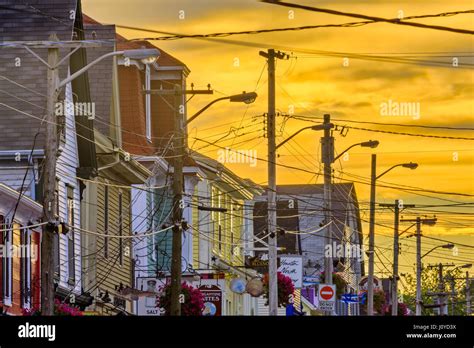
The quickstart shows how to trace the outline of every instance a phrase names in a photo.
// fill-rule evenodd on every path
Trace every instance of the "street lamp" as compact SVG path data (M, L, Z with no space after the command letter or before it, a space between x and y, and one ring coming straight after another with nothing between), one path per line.
M443 245L440 245L436 246L427 252L423 255L420 257L423 258L429 254L433 251L439 248L452 249L453 249L455 245L451 243Z
M50 254L53 244L53 234L51 230L54 227L56 199L54 195L56 176L57 145L56 122L54 110L60 89L84 73L92 67L107 57L118 56L123 56L129 59L139 59L145 64L150 64L156 61L160 55L159 49L142 49L110 52L101 56L66 78L60 82L59 75L59 67L65 61L81 47L79 46L74 49L59 61L59 47L50 46L48 49L48 61L46 62L29 49L29 51L38 58L41 62L47 66L47 85L46 126L45 157L43 166L44 170L43 174L44 178L44 196L43 201L44 213L43 220L49 223L44 228L44 232L42 236L41 251L42 264L41 265L41 304L42 312L46 315L53 315L54 311L54 289L52 276L54 269L53 259ZM50 41L57 41L57 37L53 34Z
M250 104L254 102L258 96L257 93L253 92L248 92L248 93L244 91L243 93L230 96L229 96L218 98L212 101L197 112L191 117L186 121L186 126L187 125L194 120L201 114L211 106L216 103L223 100L228 100L231 102L241 102L246 104Z
M373 288L374 266L374 262L375 226L375 207L376 185L376 180L380 178L392 170L397 167L401 167L408 168L412 170L416 169L419 165L413 162L397 164L391 167L377 176L376 171L376 154L373 154L371 158L371 179L370 202L370 219L369 230L369 255L368 278L367 305L368 314L366 315L373 316Z
M347 152L352 148L356 146L367 147L372 148L372 149L377 147L379 145L379 141L375 140L375 141L370 140L368 141L359 143L351 145L345 150L338 155L333 161L334 162Z

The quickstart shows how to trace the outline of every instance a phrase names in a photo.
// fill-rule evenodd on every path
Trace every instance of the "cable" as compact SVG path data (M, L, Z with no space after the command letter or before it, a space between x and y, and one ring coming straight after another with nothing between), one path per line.
M409 22L405 22L406 18L394 18L390 19L372 16L361 14L344 12L328 9L319 8L308 6L285 2L273 0L259 0L262 2L276 5L280 6L297 8L315 12L318 12L330 14L338 16L344 16L370 20L369 24L370 22L384 22L399 25L414 26L414 27L438 30L443 31L453 32L455 33L473 35L474 31L468 30L463 29L453 28L442 26L428 25L420 23ZM415 17L418 18L426 18L436 16L446 16L446 12L445 14L433 15L426 15ZM473 10L468 10L466 11L462 11L462 13L473 13Z

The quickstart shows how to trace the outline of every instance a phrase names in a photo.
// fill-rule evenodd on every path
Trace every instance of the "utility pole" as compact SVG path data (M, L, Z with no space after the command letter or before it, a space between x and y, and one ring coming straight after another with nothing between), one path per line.
M180 296L181 292L181 272L182 266L181 262L182 256L182 217L183 211L182 206L182 193L184 184L183 171L183 158L185 154L184 145L184 140L183 117L180 113L182 102L181 86L175 85L174 89L175 93L174 98L174 132L173 145L174 149L173 170L173 201L172 218L173 226L171 277L171 316L181 316L181 310Z
M371 159L371 179L370 202L370 213L369 218L370 222L369 227L369 255L368 276L368 280L367 305L368 311L367 315L372 316L373 314L373 294L374 260L374 255L375 251L374 248L375 230L374 232L375 224L375 200L376 192L375 194L376 186L376 158L377 160L376 154L372 154Z
M57 133L56 120L54 111L58 95L57 85L59 81L59 73L57 65L59 58L59 48L48 48L47 94L46 125L44 169L44 187L43 210L44 222L48 222L43 228L43 232L41 238L41 310L43 315L50 316L54 314L54 285L53 281L54 273L53 245L55 229L56 200L55 193L57 150ZM49 38L50 41L58 41L57 36L53 34Z
M173 234L172 243L171 268L171 297L170 314L173 316L181 316L181 305L180 301L181 289L182 250L183 216L183 207L182 196L184 187L183 162L186 152L185 138L186 134L185 125L187 121L183 108L183 96L190 94L213 94L213 90L196 90L192 89L183 91L181 85L175 84L173 90L168 89L150 90L145 91L146 94L150 94L164 96L174 96L174 129L173 146L174 150L173 167L173 199L172 218L173 226L172 230Z
M399 216L401 211L406 208L412 208L416 206L412 204L403 204L403 201L399 200L395 200L395 204L380 204L380 207L394 207L394 246L393 263L393 267L391 287L391 294L392 316L398 316L398 282L399 278L398 274L399 256L399 236L407 231L405 230L400 235L399 230Z
M331 133L330 115L325 113L323 123L324 135L321 139L321 156L324 167L323 169L324 175L324 208L326 229L325 230L325 245L332 245L332 237L333 239L332 230L332 170L331 166L334 160L334 138ZM325 257L325 284L332 284L333 282L332 276L333 272L333 263L332 252L330 257ZM332 312L327 311L325 315L332 315Z
M405 219L400 221L407 222L416 222L416 261L417 259L416 266L417 270L416 271L417 286L416 287L416 315L419 316L421 315L422 307L422 297L421 293L422 283L421 277L422 273L422 266L421 243L421 224L434 225L438 219L434 218L424 218L416 217L416 219Z
M466 271L466 315L469 316L471 315L471 301L470 286L471 284L469 276L469 271Z
M276 123L275 90L275 59L283 59L288 56L284 53L273 49L268 49L267 53L260 50L259 55L267 58L268 66L268 102L267 125L268 151L268 190L267 194L268 224L268 231L269 235L268 242L269 250L268 254L269 260L269 316L277 316L278 302L277 263L277 218L276 203L277 199L276 184Z
M444 292L444 287L443 268L443 264L439 262L438 269L439 278L438 287L438 291L440 295L438 297L438 303L440 307L439 310L440 315L447 315L447 305L445 302L445 296L441 294L445 293Z
M455 316L455 298L456 294L455 287L455 281L456 281L453 274L452 273L450 278L451 290L451 315Z

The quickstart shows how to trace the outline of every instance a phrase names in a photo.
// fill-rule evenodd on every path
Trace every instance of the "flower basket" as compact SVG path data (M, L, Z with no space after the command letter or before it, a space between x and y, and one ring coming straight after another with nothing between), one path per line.
M83 313L78 307L70 305L61 301L57 299L55 299L54 304L54 315L57 316L81 316L84 314ZM23 309L23 315L26 316L42 316L41 311L38 307L34 307L30 309Z
M203 295L199 289L194 288L194 287L183 282L181 286L181 294L184 295L183 301L181 304L181 316L201 316L204 308L204 300ZM171 315L171 285L172 284L168 283L160 288L161 294L158 299L158 303L159 307L163 309L166 315Z
M277 273L278 289L278 306L283 307L293 302L291 297L293 294L295 289L292 281L290 277L286 276L280 272ZM269 293L269 278L268 273L263 276L264 292L264 296L267 300L266 304L268 305Z

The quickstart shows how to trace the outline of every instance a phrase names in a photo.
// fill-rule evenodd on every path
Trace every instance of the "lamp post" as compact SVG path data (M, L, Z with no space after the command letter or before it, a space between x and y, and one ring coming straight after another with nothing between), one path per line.
M227 97L217 98L205 106L186 121L181 122L181 118L178 112L179 108L179 97L188 94L188 90L183 92L178 84L174 89L175 101L175 117L174 130L175 134L174 141L174 145L177 150L177 155L174 159L173 164L174 169L173 176L173 224L174 222L172 245L171 272L171 315L176 316L181 316L181 305L179 301L181 290L182 230L182 210L181 205L183 185L183 160L185 153L184 130L188 124L194 120L212 105L223 100L229 100L232 102L242 102L248 104L254 102L257 97L256 92L244 93ZM209 91L199 91L190 90L189 94L209 94ZM160 93L163 91L158 91L155 93Z
M142 60L143 64L151 64L160 56L160 52L156 49L145 49L121 51L110 52L98 58L63 80L59 81L59 66L69 58L77 49L73 50L67 55L63 59L59 60L59 51L60 45L48 45L48 61L46 62L39 58L40 61L47 66L47 109L45 118L46 122L45 157L43 166L44 186L43 209L43 220L48 223L43 228L41 247L41 308L44 315L54 315L54 286L53 281L54 267L52 254L55 226L55 215L56 199L54 194L56 177L57 145L56 122L54 111L60 89L104 59L113 56L124 56L125 58ZM51 41L57 41L57 37L53 34L50 38ZM31 50L29 51L38 58Z
M374 263L374 248L375 230L374 232L375 224L375 207L376 185L376 180L380 178L395 168L400 166L406 168L412 169L413 170L417 168L418 164L410 162L408 163L397 164L391 167L377 176L376 171L376 154L373 154L371 160L371 179L370 202L370 214L369 237L369 258L368 273L367 308L368 312L367 315L372 316L373 314L373 291Z

